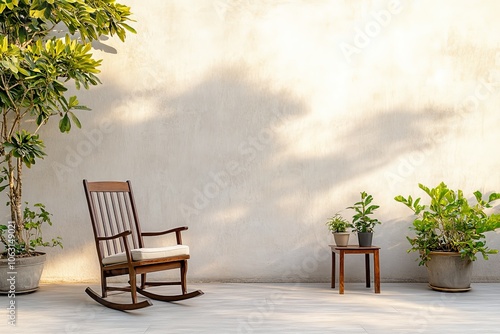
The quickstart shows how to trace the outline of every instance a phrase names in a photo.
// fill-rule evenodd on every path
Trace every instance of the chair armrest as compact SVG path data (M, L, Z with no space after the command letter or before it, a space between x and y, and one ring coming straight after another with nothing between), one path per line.
M179 231L187 230L189 228L186 226L181 226L183 227L178 227L164 231L154 232L145 232L141 233L143 237L144 236L157 236L171 233Z
M116 239L122 237L126 237L128 235L132 234L132 233L129 229L118 234L106 237L99 237L95 238L99 241L102 241Z
M181 226L183 227L178 227L164 231L154 232L142 232L141 235L144 236L158 236L173 233L175 232L177 241L177 244L182 244L181 231L187 230L189 228L186 226Z
M131 235L133 233L129 230L126 230L118 234L106 237L97 237L96 240L99 241L103 241L112 240L120 238L122 238L125 249L125 251L127 259L127 263L130 265L132 261L132 258L129 245L127 236Z

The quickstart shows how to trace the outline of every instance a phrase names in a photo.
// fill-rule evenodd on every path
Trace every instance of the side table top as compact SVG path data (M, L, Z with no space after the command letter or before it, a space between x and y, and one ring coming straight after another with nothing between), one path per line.
M333 252L333 250L378 250L381 248L378 246L374 246L374 245L367 247L361 247L358 245L339 246L335 245L329 245Z

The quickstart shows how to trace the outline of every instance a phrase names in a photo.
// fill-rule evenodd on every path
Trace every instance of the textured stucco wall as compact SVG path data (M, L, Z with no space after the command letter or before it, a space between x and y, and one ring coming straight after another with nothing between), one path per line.
M84 129L59 135L55 123L43 130L48 157L26 172L25 195L30 202L43 201L54 215L55 228L46 230L46 236L62 235L65 249L50 249L43 279L75 281L98 280L96 257L81 180L132 180L145 230L160 230L187 223L189 229L184 238L192 253L189 276L192 281L329 281L330 266L329 244L333 241L323 222L333 213L355 203L363 189L372 194L381 208L376 216L384 223L376 229L374 243L381 246L381 273L384 281L424 281L426 271L415 262L416 254L406 254L410 212L392 199L399 194L422 195L417 186L419 182L432 186L442 181L471 195L474 190L500 191L499 155L500 129L500 38L499 3L495 1L353 1L299 0L266 1L192 0L139 2L126 0L135 14L137 35L130 35L124 44L113 38L102 42L95 54L103 58L101 86L80 93L80 100L94 111L80 113ZM492 256L490 260L475 262L475 281L500 281L500 256ZM362 257L349 257L346 274L349 280L362 280ZM500 247L500 236L495 233L487 235L491 247Z

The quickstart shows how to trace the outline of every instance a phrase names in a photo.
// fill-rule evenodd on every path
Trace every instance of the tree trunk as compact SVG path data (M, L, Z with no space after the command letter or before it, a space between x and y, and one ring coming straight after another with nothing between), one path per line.
M18 241L23 241L22 231L23 232L22 199L22 187L21 181L22 167L22 163L21 159L15 158L9 155L7 158L8 162L9 176L9 198L11 214L11 220L15 222L15 235ZM15 159L16 165L15 167L13 163L12 159Z

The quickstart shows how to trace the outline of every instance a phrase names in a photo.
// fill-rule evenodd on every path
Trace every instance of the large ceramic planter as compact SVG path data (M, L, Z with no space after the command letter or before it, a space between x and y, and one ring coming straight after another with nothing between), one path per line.
M342 247L346 247L348 244L350 233L348 232L335 232L334 234L333 232L335 242L337 246Z
M430 259L426 264L428 270L429 286L434 290L450 292L460 292L469 291L472 276L473 262L468 259L462 259L459 253L455 252L430 252Z
M13 267L9 267L9 259L0 259L0 294L7 294L12 293L19 294L32 292L38 289L41 276L46 258L46 253L37 253L40 255L27 257L17 257L10 261Z
M373 232L357 232L358 238L358 242L360 247L370 247L372 246Z

